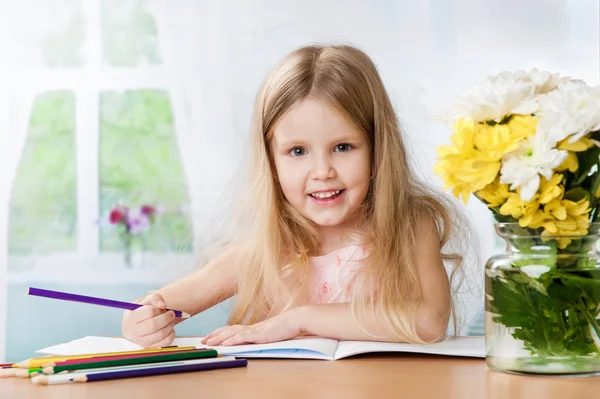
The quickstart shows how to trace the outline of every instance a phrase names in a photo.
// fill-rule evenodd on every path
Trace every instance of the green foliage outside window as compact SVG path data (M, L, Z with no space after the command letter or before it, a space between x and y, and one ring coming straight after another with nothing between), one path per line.
M146 204L156 206L160 211L149 230L140 235L140 244L145 250L159 252L190 251L192 246L192 225L186 210L189 205L188 191L173 125L173 118L169 97L165 92L156 90L138 90L122 92L106 92L101 95L100 117L100 215L106 215L114 205L135 206ZM122 250L123 244L117 230L105 227L101 232L101 250L106 251Z
M76 168L75 131L75 99L73 93L68 91L44 93L38 96L33 103L26 140L13 183L10 198L9 223L9 251L11 255L20 254L43 254L75 250L77 245Z

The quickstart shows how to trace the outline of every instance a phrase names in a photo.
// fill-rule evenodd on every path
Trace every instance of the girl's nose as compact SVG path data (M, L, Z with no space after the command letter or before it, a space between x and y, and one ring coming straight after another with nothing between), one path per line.
M336 171L329 158L325 156L317 159L313 166L312 173L312 178L316 180L324 180L328 179L335 178L337 175Z

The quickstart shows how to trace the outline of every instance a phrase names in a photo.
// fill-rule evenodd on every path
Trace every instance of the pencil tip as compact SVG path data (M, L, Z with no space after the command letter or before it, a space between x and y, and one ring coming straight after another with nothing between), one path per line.
M30 360L27 360L20 362L13 365L13 367L18 368L29 368L29 366Z
M191 317L191 315L187 313L182 311L181 314L183 315L180 317L186 319Z

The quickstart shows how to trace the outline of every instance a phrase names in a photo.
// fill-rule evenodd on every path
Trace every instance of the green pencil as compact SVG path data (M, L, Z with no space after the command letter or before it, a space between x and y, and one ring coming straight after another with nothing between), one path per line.
M193 359L217 357L219 353L215 350L195 350L197 351L173 352L149 356L125 358L101 361L96 361L82 362L78 363L54 366L50 366L43 368L43 374L56 374L65 371L79 370L99 368L124 366L129 365L152 363Z

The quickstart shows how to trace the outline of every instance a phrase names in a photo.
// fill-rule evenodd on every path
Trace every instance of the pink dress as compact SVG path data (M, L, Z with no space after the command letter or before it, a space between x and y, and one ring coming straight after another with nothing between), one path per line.
M368 255L367 251L364 247L357 245L350 245L325 255L310 257L311 268L311 274L308 289L308 299L310 304L316 304L339 303L350 302L352 297L351 286L356 273L360 266L363 259Z

